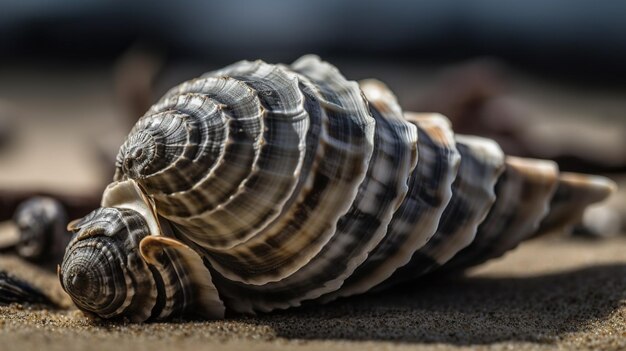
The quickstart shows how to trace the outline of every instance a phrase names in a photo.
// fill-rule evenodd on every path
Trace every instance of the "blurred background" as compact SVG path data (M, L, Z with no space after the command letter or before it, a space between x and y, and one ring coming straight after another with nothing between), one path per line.
M626 2L593 2L577 0L514 1L437 1L291 0L171 1L23 0L3 2L0 16L0 217L9 218L18 200L34 193L52 193L61 197L98 197L112 174L114 154L133 123L164 91L176 84L238 60L259 58L274 63L289 63L304 54L314 53L337 66L350 79L378 78L391 87L406 110L442 112L450 118L456 131L494 137L509 154L556 159L564 170L604 173L623 183L626 164ZM600 235L619 233L626 222L626 196L620 192L605 207Z

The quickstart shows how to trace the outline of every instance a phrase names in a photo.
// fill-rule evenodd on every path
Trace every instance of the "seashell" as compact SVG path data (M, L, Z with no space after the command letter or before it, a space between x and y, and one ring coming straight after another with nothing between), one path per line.
M482 138L454 134L447 118L437 114L404 113L391 92L380 82L368 80L359 84L346 80L336 68L314 56L305 56L289 66L243 61L174 87L137 122L118 152L114 182L104 191L101 207L67 226L74 232L58 274L63 287L79 308L104 318L123 317L136 322L184 316L222 318L226 309L246 313L295 307L309 300L324 302L384 287L444 269L461 269L500 255L536 233L542 222L551 228L570 221L568 207L582 208L608 195L615 185L607 179L560 175L554 162L507 157L495 142Z
M16 210L13 220L18 226L20 233L20 240L16 247L17 253L22 257L35 261L55 260L61 257L69 240L69 236L65 228L65 224L67 221L67 216L64 208L57 200L47 197L33 197L20 204Z
M67 220L67 215L64 206L54 198L42 196L32 196L18 205L13 216L13 222L7 224L4 233L0 239L0 249L12 248L21 257L37 263L57 265L61 260L70 237L65 227Z

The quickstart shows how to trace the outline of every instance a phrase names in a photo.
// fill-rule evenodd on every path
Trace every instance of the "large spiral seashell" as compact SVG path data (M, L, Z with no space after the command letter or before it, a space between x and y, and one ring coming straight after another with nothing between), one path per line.
M554 162L506 157L495 142L483 138L454 135L446 118L436 114L403 113L392 93L378 81L350 82L336 68L314 56L305 56L289 66L243 61L174 87L138 121L118 153L115 180L104 193L101 207L68 227L75 232L58 273L63 287L81 309L105 318L120 316L134 321L157 320L186 315L220 319L226 309L247 313L294 307L307 300L328 301L416 278L432 271L462 269L500 255L536 233L542 222L544 228L567 224L573 214L610 193L614 184L603 178L559 173Z

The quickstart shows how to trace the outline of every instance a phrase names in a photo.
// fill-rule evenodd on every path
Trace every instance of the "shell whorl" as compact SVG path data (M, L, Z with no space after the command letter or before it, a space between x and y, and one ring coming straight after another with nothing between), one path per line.
M59 277L63 288L72 298L78 307L103 318L125 317L137 323L149 319L158 320L179 316L199 316L205 318L223 318L223 306L211 282L211 275L195 252L181 244L160 234L169 233L169 225L162 222L154 212L152 203L143 195L142 191L134 182L114 183L107 188L103 197L102 206L81 219L70 223L68 229L75 233L69 244L62 264L59 268Z
M222 155L224 142L226 138L226 126L225 117L217 104L202 96L191 94L186 94L167 99L156 105L137 123L121 148L116 161L116 180L127 178L138 179L151 192L171 193L186 190L200 179Z
M495 142L482 138L455 135L448 120L441 115L404 113L392 93L378 81L349 82L336 68L314 56L305 56L289 66L243 61L174 87L138 121L120 150L116 163L115 181L103 194L103 207L71 226L76 234L68 248L60 273L61 282L80 307L104 317L123 315L135 320L160 319L191 313L213 318L222 316L225 307L248 313L298 306L305 300L329 301L383 287L443 269L458 270L502 254L543 228L566 224L568 208L579 209L608 195L612 184L568 176L560 177L555 163L506 157ZM564 198L576 198L577 205L569 208Z
M73 297L77 306L105 318L126 314L140 320L144 320L150 317L152 308L156 301L156 284L148 267L138 254L127 249L138 246L140 240L148 234L145 221L139 213L129 209L103 207L94 211L79 221L72 224L72 229L77 231L69 245L60 269L63 274L61 278L62 287Z

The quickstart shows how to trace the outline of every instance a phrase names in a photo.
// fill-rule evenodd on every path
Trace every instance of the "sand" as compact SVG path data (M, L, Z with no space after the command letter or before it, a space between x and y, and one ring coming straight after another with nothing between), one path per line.
M223 321L158 323L138 325L91 320L75 309L51 310L35 306L16 306L0 307L0 343L2 350L48 349L53 350L115 349L119 351L164 349L189 350L203 349L292 350L326 349L333 350L356 349L440 350L457 349L581 349L626 349L626 238L617 238L604 240L560 239L547 238L527 243L505 257L478 268L464 277L422 281L390 291L347 299L322 306L313 306L258 316L231 315ZM54 276L27 265L15 258L6 255L0 257L0 268L8 268L30 278L39 277L37 283L57 301L66 301Z

